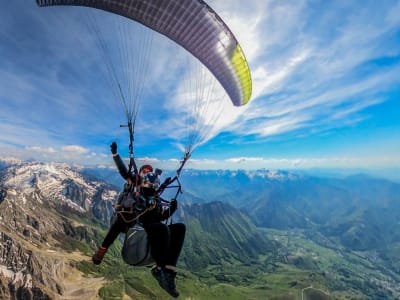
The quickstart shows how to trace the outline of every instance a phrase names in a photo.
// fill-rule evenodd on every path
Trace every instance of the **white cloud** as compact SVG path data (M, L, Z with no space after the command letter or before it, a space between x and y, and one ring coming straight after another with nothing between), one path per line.
M138 163L142 165L145 164L156 164L160 163L160 160L157 158L143 157L139 157L135 159Z
M240 163L251 162L255 162L264 161L264 159L260 157L239 157L237 158L231 158L225 159L226 162L231 163Z
M49 162L63 162L85 164L100 164L102 161L104 164L104 157L99 156L89 152L82 147L78 146L54 147L31 146L23 147L24 148L18 147L16 148L12 146L6 145L2 145L0 148L0 157L7 157L12 153L13 156L22 160L28 160L32 159L40 161Z
M85 154L89 152L89 149L82 147L78 145L67 145L62 147L61 150L66 152L69 153L73 153L81 155L81 154Z
M255 69L253 73L253 85L254 83L253 99L264 95L265 94L271 94L275 92L280 91L285 88L284 83L289 77L295 73L296 67L300 65L310 57L311 49L300 49L298 53L293 53L291 57L283 58L282 65L277 66L273 69L268 69L268 65L264 66L262 65Z
M25 148L27 151L34 152L50 154L52 154L56 153L56 151L53 147L49 147L45 148L37 146L33 146L31 147L27 147Z
M385 158L373 156L373 157L363 155L359 157L353 157L349 156L345 157L308 157L286 158L273 158L251 157L241 157L231 158L219 161L213 161L213 164L202 168L205 169L209 168L218 169L220 168L225 169L235 169L239 168L248 169L262 169L262 168L274 170L275 169L297 169L330 168L352 169L359 168L371 169L386 168L400 168L400 157L396 156L389 156Z

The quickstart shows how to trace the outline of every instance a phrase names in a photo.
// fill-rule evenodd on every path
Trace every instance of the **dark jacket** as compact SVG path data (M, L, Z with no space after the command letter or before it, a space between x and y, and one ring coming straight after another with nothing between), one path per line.
M131 179L134 185L130 185L127 183L125 183L123 191L119 195L117 204L121 205L125 198L130 193L133 199L135 200L132 209L136 210L136 215L140 214L147 208L148 210L142 215L138 218L138 223L145 224L159 222L163 221L167 219L176 211L177 207L170 207L169 203L163 202L159 196L151 197L145 197L139 194L134 194L135 184L137 187L140 183L140 179L138 174L129 172L125 164L118 154L112 157L116 165L120 174L125 180ZM132 219L132 215L129 219Z
M157 197L153 197L155 202L155 206L154 208L149 210L145 213L139 218L139 223L143 224L144 225L146 224L160 222L166 220L176 211L177 207L171 207L169 203L165 202L162 201L161 198Z
M126 180L130 179L135 183L138 179L138 174L134 173L128 171L128 169L125 164L121 158L119 154L115 154L117 155L113 155L113 159L116 165L121 176Z

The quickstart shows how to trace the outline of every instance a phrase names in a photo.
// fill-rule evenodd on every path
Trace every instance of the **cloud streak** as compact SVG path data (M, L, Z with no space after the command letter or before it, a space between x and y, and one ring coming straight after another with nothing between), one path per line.
M398 28L399 22L393 15L393 8L389 5L379 7L375 5L365 6L358 15L353 13L360 8L355 4L348 4L345 11L340 7L333 7L333 11L323 10L320 15L314 15L315 10L305 2L295 5L271 1L272 9L269 14L267 9L261 11L266 12L262 22L258 23L261 28L255 29L260 35L250 42L257 49L257 54L249 64L258 65L253 71L255 97L249 105L249 109L235 128L240 135L247 133L263 136L275 135L312 126L315 129L334 120L337 127L348 125L350 120L372 105L376 105L385 101L385 98L376 96L377 92L383 93L399 82L399 64L388 70L377 68L374 60L397 54L392 48L384 46ZM248 20L259 19L260 11L256 11ZM323 24L319 29L309 25L311 21L315 24ZM343 14L333 22L333 14ZM283 18L287 22L281 27ZM379 99L373 101L369 98ZM310 134L316 131L310 130Z

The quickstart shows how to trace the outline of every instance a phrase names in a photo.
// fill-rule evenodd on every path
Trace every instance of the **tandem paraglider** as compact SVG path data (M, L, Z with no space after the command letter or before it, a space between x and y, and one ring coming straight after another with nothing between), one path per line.
M162 171L148 164L137 167L134 152L135 128L143 90L146 84L145 76L152 45L152 37L139 41L140 35L134 35L128 38L123 38L118 53L131 54L123 63L115 63L113 57L114 53L107 43L105 36L94 21L88 24L98 42L99 48L102 52L109 80L113 88L113 94L123 107L127 123L121 126L129 128L129 166L125 165L117 151L118 147L116 141L111 144L111 154L120 174L126 181L114 207L115 212L110 224L110 229L102 244L92 258L93 264L100 264L109 247L121 232L126 234L121 255L126 263L133 266L154 266L151 272L161 287L174 297L180 296L175 284L177 262L184 242L186 228L184 224L167 222L178 208L178 197L181 192L180 174L196 147L207 141L214 132L212 127L221 114L215 110L215 103L224 101L227 97L235 107L247 104L251 98L252 86L250 70L242 49L232 32L214 10L202 0L36 0L38 6L83 6L90 10L97 9L112 13L119 23L126 19L149 35L155 32L167 38L190 53L192 60L199 63L199 70L193 77L193 70L188 68L186 78L193 78L185 97L190 108L185 118L187 126L187 139L181 143L183 154L173 178L168 177L161 183ZM176 189L176 194L169 200L164 199L162 195L165 190L172 187ZM223 92L224 96L217 96L214 91L217 84ZM129 35L130 29L120 31ZM137 48L131 49L131 43L135 44ZM212 83L207 79L211 77Z

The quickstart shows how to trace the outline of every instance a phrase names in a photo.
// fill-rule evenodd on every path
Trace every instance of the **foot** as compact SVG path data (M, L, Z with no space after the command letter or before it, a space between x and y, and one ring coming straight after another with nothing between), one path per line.
M179 296L179 292L176 289L176 277L177 273L174 271L166 269L164 272L166 281L167 281L168 287L168 291L171 296L175 297L175 298Z
M107 248L101 247L100 247L96 253L92 256L92 261L95 265L99 265L102 261L105 254L107 250Z
M179 292L176 289L175 280L176 274L177 273L172 271L160 269L156 267L151 270L151 272L154 278L158 281L159 285L173 297L176 298L179 296Z

